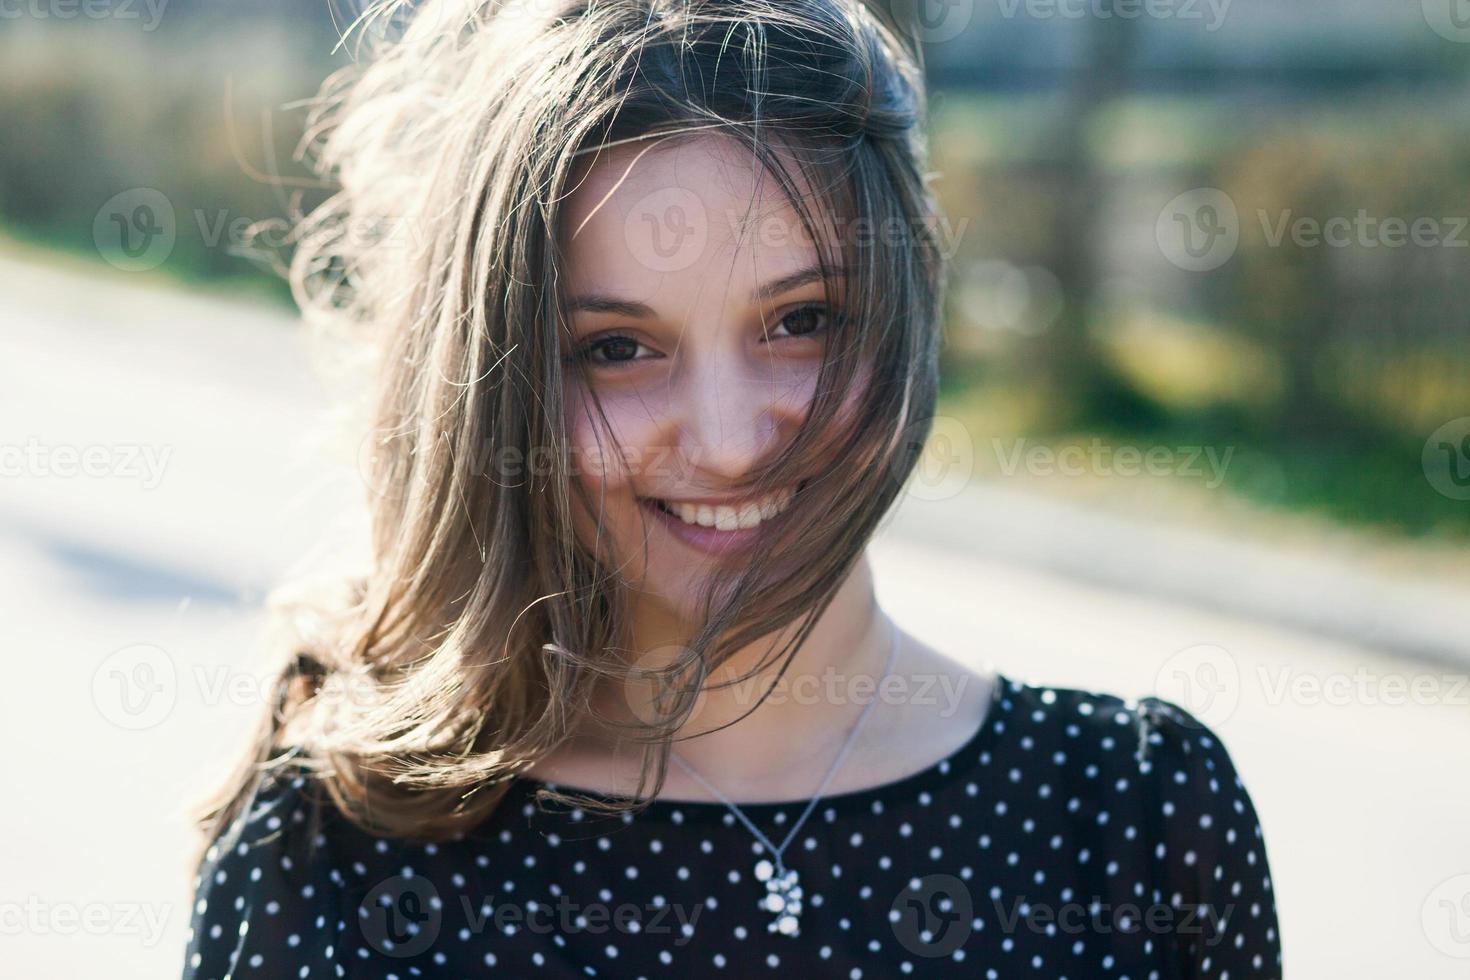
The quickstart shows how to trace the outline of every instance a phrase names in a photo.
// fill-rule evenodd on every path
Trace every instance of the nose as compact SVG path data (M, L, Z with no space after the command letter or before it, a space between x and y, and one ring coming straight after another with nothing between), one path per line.
M695 482L714 484L737 481L776 453L801 420L794 394L758 364L733 363L729 358L690 371L679 389L679 450Z

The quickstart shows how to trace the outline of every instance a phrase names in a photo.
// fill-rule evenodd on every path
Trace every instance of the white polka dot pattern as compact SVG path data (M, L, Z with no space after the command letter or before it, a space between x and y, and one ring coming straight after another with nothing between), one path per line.
M184 980L272 977L656 977L678 969L695 976L950 977L1140 980L1261 980L1281 977L1280 940L1265 843L1252 802L1218 736L1180 706L1150 697L1136 704L1096 691L1036 686L1001 676L985 723L960 750L908 778L823 799L786 855L805 890L802 928L795 938L768 931L764 884L751 872L764 850L721 804L657 800L640 814L610 817L579 808L538 809L534 780L517 780L494 815L473 832L437 845L375 839L314 800L304 777L294 770L264 782L246 814L214 842L199 870ZM768 836L800 816L805 801L741 805Z

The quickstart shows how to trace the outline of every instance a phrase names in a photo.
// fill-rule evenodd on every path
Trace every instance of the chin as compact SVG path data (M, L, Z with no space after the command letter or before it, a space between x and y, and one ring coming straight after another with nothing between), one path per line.
M657 602L665 614L683 623L694 624L702 614L701 601L703 591L710 578L720 574L718 568L697 560L680 560L675 556L656 556L650 552L650 561L641 580L635 583L635 588L647 599Z
M712 580L727 580L732 587L752 555L760 553L764 537L772 532L791 496L786 493L765 508L765 517L744 528L701 527L673 512L660 499L630 494L607 500L602 527L601 559L642 599L656 603L662 614L690 626L698 625L705 611L701 603ZM590 521L583 529L583 541L592 541L594 526ZM714 589L713 602L719 603L722 591Z

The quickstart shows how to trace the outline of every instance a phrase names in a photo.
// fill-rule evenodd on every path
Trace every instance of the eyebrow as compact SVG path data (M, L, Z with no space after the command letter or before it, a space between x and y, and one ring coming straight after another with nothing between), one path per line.
M597 294L587 294L574 298L571 304L570 313L584 311L615 314L633 318L651 318L655 316L653 309L645 304ZM754 290L749 298L751 303L770 299L797 288L823 279L822 270L816 266L811 266L781 277ZM831 279L840 279L844 277L842 269L832 269Z

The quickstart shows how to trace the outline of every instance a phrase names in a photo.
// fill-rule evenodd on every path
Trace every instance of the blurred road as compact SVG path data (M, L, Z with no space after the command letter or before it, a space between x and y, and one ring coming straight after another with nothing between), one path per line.
M327 402L288 317L144 287L124 277L93 278L0 261L3 491L0 501L0 572L7 671L0 698L13 787L0 826L0 960L5 976L151 978L178 974L189 917L185 803L206 786L256 713L261 662L254 647L261 593L334 527L350 534L359 494L354 447L312 447ZM883 600L909 629L943 649L1028 680L1139 697L1156 692L1195 709L1224 739L1263 817L1290 980L1402 977L1436 980L1470 976L1470 693L1463 670L1153 596L1129 595L1053 571L931 543L944 514L987 498L960 495L932 501L912 496L874 548ZM1019 516L1008 525L1022 539L1028 526Z

